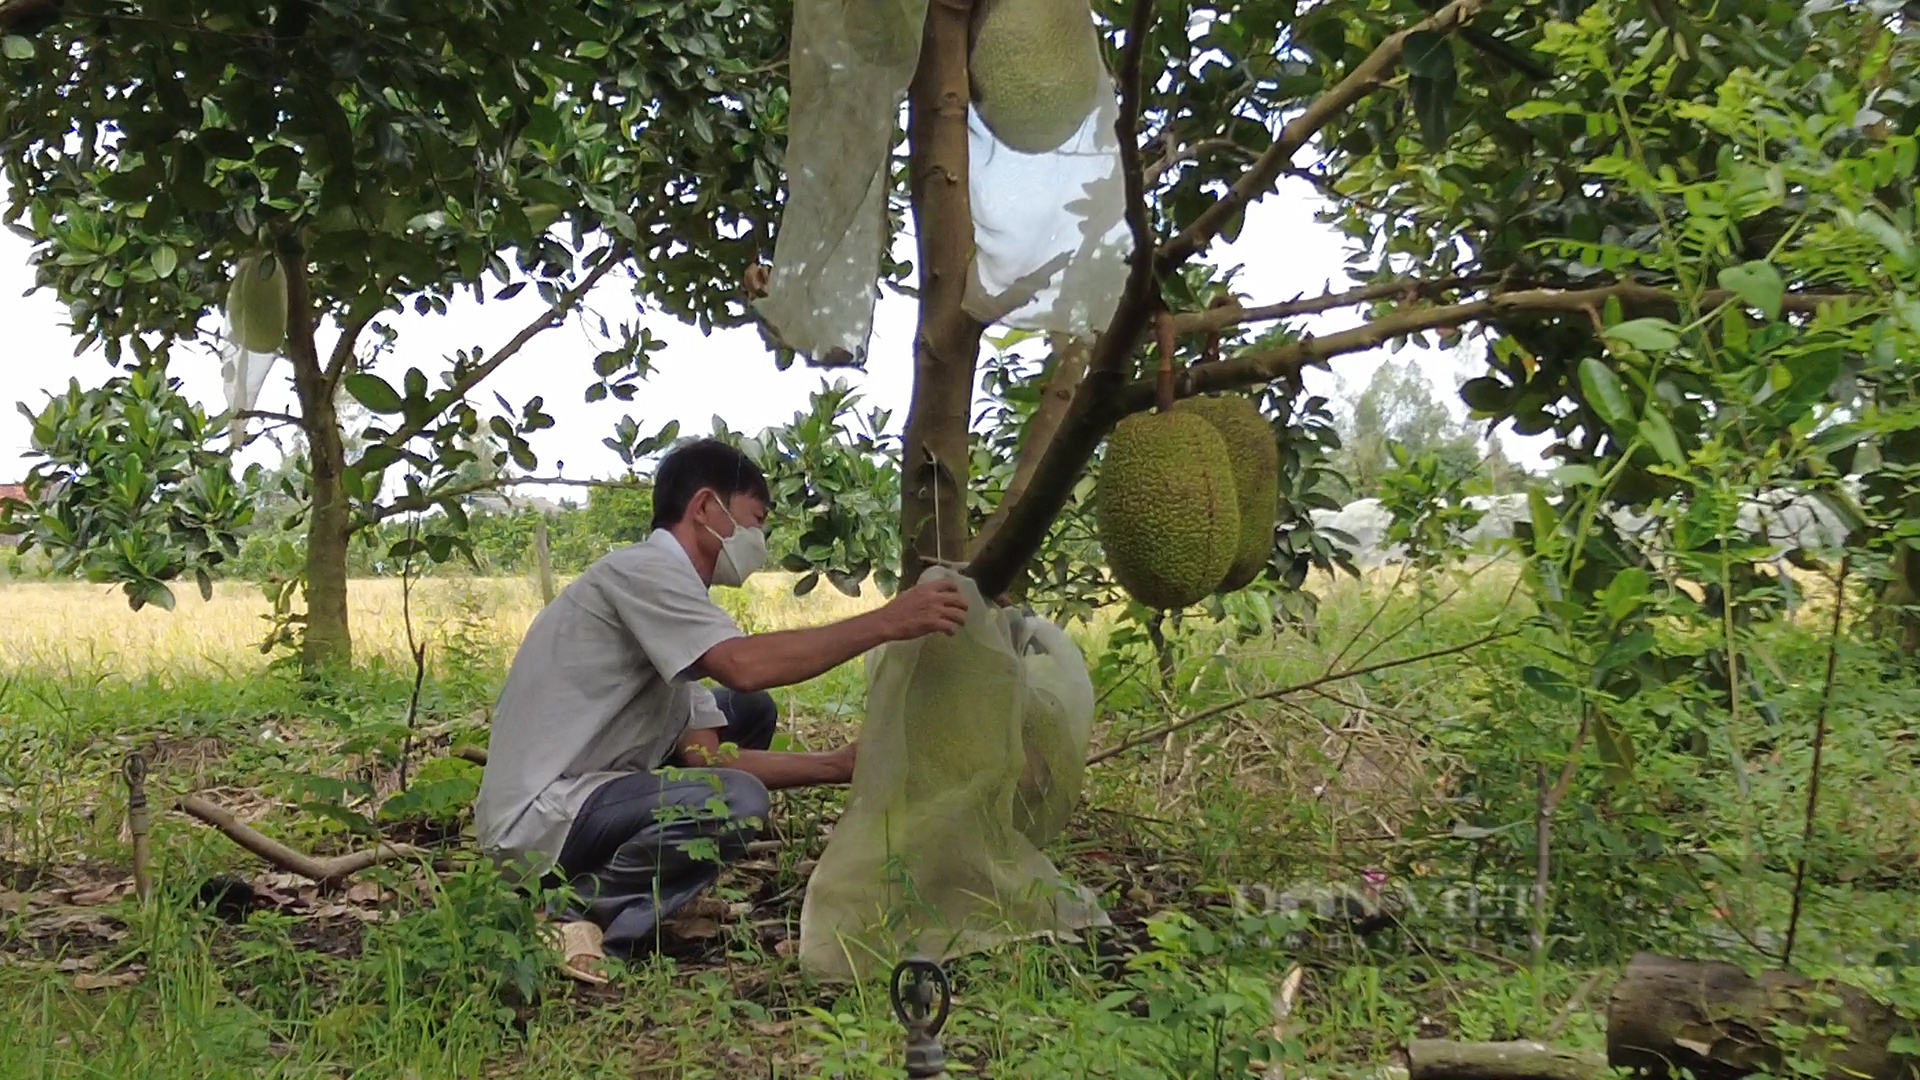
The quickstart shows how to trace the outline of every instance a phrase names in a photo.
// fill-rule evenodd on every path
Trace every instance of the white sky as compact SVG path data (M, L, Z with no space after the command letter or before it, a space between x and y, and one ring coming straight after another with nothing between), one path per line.
M488 412L493 389L515 405L539 393L557 425L532 437L542 473L584 478L614 475L625 467L601 442L622 414L632 414L644 433L677 418L684 433L705 433L718 413L732 429L751 433L790 420L825 379L846 378L864 394L863 405L893 408L892 431L904 424L911 389L912 300L883 293L866 373L794 367L778 372L754 328L743 328L707 335L668 316L653 314L645 322L667 344L634 401L585 404L581 395L592 379L590 361L599 350L577 322L543 333L488 381L475 402ZM0 436L0 482L16 482L25 472L30 425L13 403L23 400L35 409L72 377L89 386L111 371L99 350L75 358L66 312L48 291L22 296L32 284L28 242L0 229ZM1237 243L1216 246L1214 256L1222 265L1245 264L1237 288L1255 305L1346 286L1340 237L1311 218L1319 198L1304 183L1291 182L1252 208ZM540 309L537 293L528 288L512 301L477 304L469 296L452 303L448 316L388 316L401 335L395 349L381 360L377 370L397 385L407 367L418 366L436 379L443 360L460 348L499 347ZM176 353L171 369L211 413L223 408L219 360L209 351ZM1361 387L1386 355L1384 350L1336 359L1333 373L1309 372L1309 387L1338 400L1341 386ZM1452 388L1467 372L1463 357L1432 349L1418 354L1422 369L1458 415L1465 413ZM613 323L633 317L633 297L617 271L590 297L590 306ZM292 412L288 368L277 364L256 408ZM1510 457L1531 466L1545 439L1521 440L1508 430L1501 437ZM1313 322L1320 334L1351 323L1353 314L1345 311ZM248 450L248 458L277 457L263 439ZM579 498L574 488L547 493Z

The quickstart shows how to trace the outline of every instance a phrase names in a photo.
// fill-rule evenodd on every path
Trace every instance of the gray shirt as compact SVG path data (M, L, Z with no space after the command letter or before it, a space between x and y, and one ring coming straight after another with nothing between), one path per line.
M595 562L534 619L514 659L491 721L488 757L474 812L481 850L500 860L526 862L527 873L541 874L556 860L574 817L594 789L620 775L662 767L686 730L726 726L711 692L694 680L688 669L713 646L744 633L711 599L686 552L672 535L661 530L642 543L615 550Z

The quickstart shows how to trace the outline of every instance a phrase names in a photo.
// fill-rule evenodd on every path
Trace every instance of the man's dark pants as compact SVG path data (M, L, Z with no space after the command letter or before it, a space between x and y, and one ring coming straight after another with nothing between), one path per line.
M590 919L602 928L607 952L628 956L652 942L659 923L716 881L722 864L742 858L752 836L765 826L769 810L769 792L755 776L732 769L668 769L630 774L602 785L590 795L571 827L550 880L568 882L580 896L582 907L565 914ZM770 694L738 694L716 687L715 698L728 723L719 738L742 749L768 750L777 725L777 710Z

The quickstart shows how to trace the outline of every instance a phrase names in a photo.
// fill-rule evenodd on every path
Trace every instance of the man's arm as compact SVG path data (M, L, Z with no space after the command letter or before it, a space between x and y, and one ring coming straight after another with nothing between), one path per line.
M885 643L915 639L935 632L951 634L964 623L967 607L965 597L951 581L922 582L899 594L883 608L826 626L731 638L710 648L696 662L693 674L714 679L736 692L747 693L806 682Z
M722 751L719 728L689 730L682 738L677 748L676 764L686 768L721 767L734 769L754 775L770 790L850 782L857 754L855 744L850 743L833 752L776 752L749 750Z

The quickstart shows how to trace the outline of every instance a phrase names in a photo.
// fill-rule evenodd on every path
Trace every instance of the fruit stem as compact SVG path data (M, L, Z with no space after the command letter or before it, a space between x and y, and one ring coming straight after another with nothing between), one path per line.
M1175 332L1172 314L1163 307L1156 316L1156 327L1160 360L1156 385L1158 411L1164 413L1172 410L1174 401L1174 372L1173 363L1175 348Z

